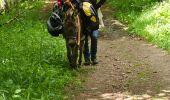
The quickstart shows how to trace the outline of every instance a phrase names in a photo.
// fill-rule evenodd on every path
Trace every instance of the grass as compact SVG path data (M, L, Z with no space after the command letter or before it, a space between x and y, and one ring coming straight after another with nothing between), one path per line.
M3 26L0 26L0 85L0 100L58 100L63 99L64 95L64 89L66 85L71 84L80 84L81 81L77 78L78 73L82 71L80 70L76 71L72 70L68 67L69 65L66 56L65 42L62 37L54 38L49 35L46 29L46 25L45 20L41 19L41 16L45 16L39 13L43 4L42 2L35 2L31 4L28 2L26 2L16 9L11 10L10 13L5 14L0 16L0 24ZM16 16L19 12L19 16L8 24L4 25L1 24L5 23Z
M166 51L170 51L170 16L170 10L169 12L170 6L170 1L168 0L165 1L161 3L156 2L156 0L137 0L139 1L133 0L128 0L122 4L122 0L119 1L111 0L109 2L109 4L113 6L114 4L114 9L118 10L117 11L116 15L118 19L125 23L127 23L129 27L129 31L134 34L140 36L153 43L156 44L162 48L168 50Z

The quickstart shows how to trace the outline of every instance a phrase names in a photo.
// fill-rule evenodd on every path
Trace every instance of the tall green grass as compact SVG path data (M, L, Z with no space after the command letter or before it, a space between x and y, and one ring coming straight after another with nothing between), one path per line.
M120 1L114 0L108 0L109 5L116 10L116 14L115 14L117 18L125 23L132 23L137 17L138 19L138 17L143 10L148 8L152 6L157 0L118 0Z
M24 4L22 6L12 10L8 13L0 16L0 24L5 23L16 16L16 14L20 13L18 17L13 21L8 24L0 26L0 100L58 100L63 99L64 93L64 89L67 84L73 84L76 79L76 75L77 75L75 71L69 69L69 65L66 56L65 41L61 38L53 38L47 33L45 21L40 18L49 13L40 13L41 9L42 9L43 3L39 2L30 3ZM75 82L79 82L78 80Z
M130 28L129 30L134 33L138 35L143 37L152 42L169 51L170 51L170 9L170 2L162 2L164 3L154 5L154 6L142 12L140 16L132 23L130 24Z
M165 1L161 3L155 2L158 0L122 0L118 1L114 0L110 0L109 2L111 6L115 7L114 8L117 12L116 14L117 18L123 22L128 24L130 32L145 38L146 39L169 51L170 51L170 10L170 0L165 0Z

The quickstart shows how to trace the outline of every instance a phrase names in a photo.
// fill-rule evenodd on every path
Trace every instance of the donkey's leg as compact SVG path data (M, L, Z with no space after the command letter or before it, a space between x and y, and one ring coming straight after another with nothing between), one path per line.
M73 50L72 53L73 54L72 57L72 61L73 67L77 67L77 63L78 53L78 46L75 44L72 49Z
M71 66L71 47L67 44L66 43L67 53L67 57L69 61L69 62Z
M84 46L84 41L82 41L80 42L80 46L79 51L80 49L79 58L79 67L82 63L82 57Z

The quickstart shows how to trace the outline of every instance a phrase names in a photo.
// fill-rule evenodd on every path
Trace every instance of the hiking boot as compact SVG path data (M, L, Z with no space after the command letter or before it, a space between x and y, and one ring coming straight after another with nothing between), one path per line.
M84 65L90 65L90 59L86 58L88 59L85 59L85 61Z
M94 65L98 64L98 63L97 59L92 59L92 65Z

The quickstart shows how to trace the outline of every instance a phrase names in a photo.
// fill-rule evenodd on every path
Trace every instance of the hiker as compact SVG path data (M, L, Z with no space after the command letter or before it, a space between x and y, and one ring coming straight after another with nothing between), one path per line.
M94 27L92 25L93 25L93 23L91 25L90 22L87 20L87 17L84 18L83 20L85 20L83 21L85 25L84 26L85 27L85 30L83 30L85 32L84 58L85 58L85 63L84 63L85 65L90 65L90 64L95 65L98 64L97 57L96 57L96 54L97 54L97 41L98 41L99 32L98 29L99 29L99 22L94 23L94 24L96 24L96 25L94 25ZM97 0L83 0L83 2L88 2L91 3L93 7L90 8L93 10L93 12L95 12L96 13L96 16L97 18L95 18L99 20L97 12L97 10L105 3L106 0L101 0L97 3ZM90 46L91 47L89 51L89 43L88 43L88 37L90 36L91 39L91 46ZM91 28L91 26L94 28ZM86 16L85 14L84 16ZM94 8L94 9L93 8ZM83 18L83 17L82 18Z

